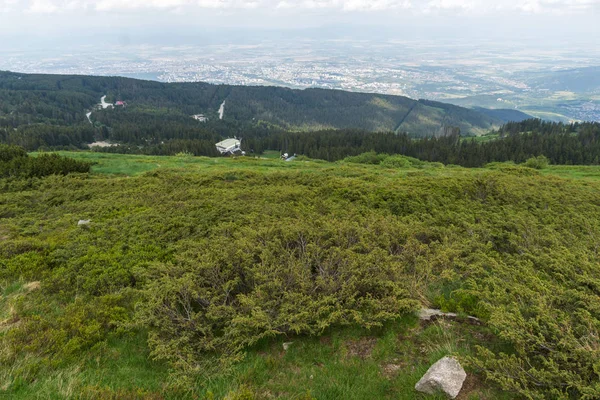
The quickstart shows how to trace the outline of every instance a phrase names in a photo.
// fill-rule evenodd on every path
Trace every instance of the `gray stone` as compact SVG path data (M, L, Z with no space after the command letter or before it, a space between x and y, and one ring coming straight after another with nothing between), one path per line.
M473 325L481 325L481 321L477 318L472 316L467 316L466 318L460 317L460 319L456 313L445 313L440 310L436 309L430 309L422 308L418 314L420 320L425 321L433 321L439 319L439 318L451 320L456 320L460 322L466 322Z
M415 386L415 390L429 394L434 394L441 391L446 394L449 398L453 399L457 397L467 376L466 373L458 361L452 357L444 357L430 367L426 373Z
M283 350L286 351L290 348L289 347L294 343L292 342L284 342L283 345Z
M437 317L445 317L452 318L450 319L456 318L457 315L453 313L445 313L440 310L434 309L426 309L424 308L420 310L418 315L420 319L425 321L429 321L433 318L434 319Z

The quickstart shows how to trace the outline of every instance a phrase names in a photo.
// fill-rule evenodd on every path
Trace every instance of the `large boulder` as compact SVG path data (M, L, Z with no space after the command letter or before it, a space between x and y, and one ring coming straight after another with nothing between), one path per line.
M415 390L429 394L434 394L440 392L444 392L449 398L453 399L457 397L467 376L466 373L458 361L452 357L444 357L431 366L426 373L415 386Z

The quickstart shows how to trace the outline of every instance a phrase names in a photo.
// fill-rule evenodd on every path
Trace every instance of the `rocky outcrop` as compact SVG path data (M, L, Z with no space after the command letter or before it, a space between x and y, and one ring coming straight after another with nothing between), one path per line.
M453 399L457 397L467 376L459 361L452 357L444 357L430 367L426 373L415 386L415 390L429 394L435 394L439 392L445 393L449 398Z

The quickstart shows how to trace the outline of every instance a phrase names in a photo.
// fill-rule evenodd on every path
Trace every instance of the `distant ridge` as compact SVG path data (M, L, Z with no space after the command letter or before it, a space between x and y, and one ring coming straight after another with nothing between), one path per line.
M416 100L400 96L312 88L301 90L279 87L257 86L217 85L202 82L192 83L165 83L128 78L70 75L26 74L0 71L0 100L13 106L0 111L0 119L17 110L22 117L26 114L29 122L41 122L49 124L73 124L84 120L86 109L93 108L101 96L108 95L108 99L125 101L128 106L122 113L135 113L135 118L141 118L141 114L148 114L150 118L156 118L158 113L172 119L186 119L193 115L206 115L209 120L219 120L218 110L226 100L225 121L247 124L267 123L279 129L295 131L304 131L322 129L357 129L373 131L389 131L406 132L416 137L444 135L451 128L459 128L463 135L480 135L500 126L514 115L517 120L523 120L525 114L504 112L498 110L470 109L439 102L424 100ZM29 108L20 107L14 101L19 98L28 100Z
M479 112L487 115L493 118L498 119L504 122L520 122L534 117L518 110L512 109L490 109L479 107L474 107L473 109Z

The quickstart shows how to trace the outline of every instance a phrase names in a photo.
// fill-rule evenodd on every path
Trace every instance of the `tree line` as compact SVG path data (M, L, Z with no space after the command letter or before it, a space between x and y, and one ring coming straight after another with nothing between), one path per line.
M260 153L266 149L280 149L284 152L300 154L312 158L335 161L370 151L386 154L400 154L426 161L460 165L467 167L479 167L491 162L513 161L521 163L532 157L544 155L554 164L596 165L600 163L600 123L586 123L564 124L531 119L516 123L508 123L494 133L499 138L488 141L480 141L475 138L463 137L457 132L441 137L415 139L407 134L377 133L352 130L330 130L302 133L277 133L264 137L250 137L242 142L242 147L249 152Z
M36 157L29 156L22 147L5 145L0 144L0 178L23 178L40 177L52 175L66 175L70 173L85 173L89 172L92 164L53 154L42 154Z

